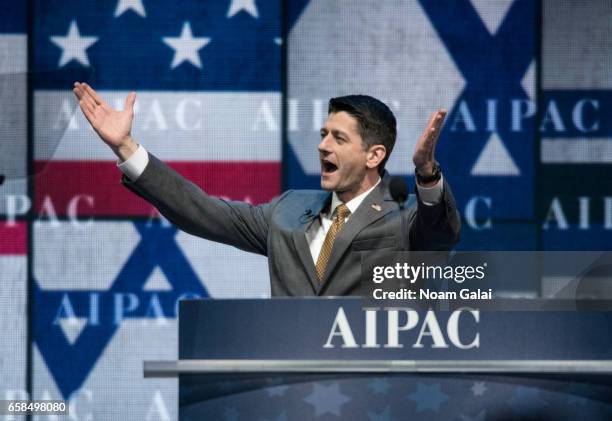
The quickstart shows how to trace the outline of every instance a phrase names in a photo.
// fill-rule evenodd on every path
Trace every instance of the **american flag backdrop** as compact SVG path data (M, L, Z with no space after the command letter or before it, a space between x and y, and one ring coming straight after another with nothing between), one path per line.
M139 94L133 136L155 154L213 194L259 203L270 199L280 192L281 137L280 132L280 2L262 2L257 7L254 2L200 2L193 1L176 2L170 8L166 1L123 0L103 2L83 1L65 2L41 1L36 3L34 60L37 69L90 69L91 82L110 104L120 109L129 91L134 90ZM38 78L35 83L36 165L46 173L36 183L36 209L43 207L46 196L54 197L59 214L65 214L71 199L80 194L91 195L92 201L82 203L90 214L104 216L148 216L150 208L129 192L118 189L115 162L107 147L94 137L80 111L76 113L73 98L65 95L74 81L74 72L64 71Z
M23 217L9 216L10 209L25 211L28 206L27 184L26 123L26 87L25 78L27 63L26 9L23 3L0 2L0 175L4 181L0 188L0 261L0 330L5 336L0 345L0 399L14 399L23 398L26 388L27 353L28 341L27 308L27 254L28 250L27 235L28 226Z
M10 334L0 344L0 396L66 399L71 403L71 420L177 419L177 381L142 378L142 361L177 358L177 301L190 297L237 298L270 296L266 259L179 232L150 205L121 186L115 157L87 124L71 91L74 80L87 81L115 108L122 108L128 92L137 91L133 137L151 152L211 194L254 203L266 202L286 188L319 188L317 144L329 97L355 93L369 94L384 100L398 117L398 141L387 169L413 183L411 152L431 110L443 107L450 110L436 155L454 191L463 220L461 250L609 249L612 229L612 184L609 180L612 91L612 8L607 0L590 0L580 7L573 1L531 0L334 0L33 0L18 2L0 0L0 171L5 180L0 189L0 329ZM420 418L454 413L451 406L480 396L486 385L462 394L425 380L404 386L394 379L375 379L347 389L332 382L289 390L312 418L336 419L348 414L341 408L357 389L370 388L378 405L361 412L365 419L403 419L401 413ZM547 392L504 385L502 393L509 399L525 393L553 402ZM244 419L249 411L218 403L223 419ZM389 392L407 399L404 406L386 408L379 398ZM283 400L284 388L254 393L255 399ZM516 282L506 291L534 296L541 291ZM476 404L459 419L486 419ZM318 397L317 393L345 395L332 403ZM291 417L279 407L277 420Z
M253 203L265 202L280 192L281 175L280 88L281 43L279 2L178 2L172 5L159 1L123 0L115 2L33 2L33 141L34 178L32 207L39 217L32 234L33 337L32 394L36 397L53 397L73 401L75 418L116 419L176 419L176 382L142 379L142 360L176 358L177 300L187 297L269 297L266 259L179 233L158 215L154 208L120 186L115 157L88 126L70 90L74 80L87 80L114 108L121 108L129 90L138 91L133 134L147 149L212 194Z

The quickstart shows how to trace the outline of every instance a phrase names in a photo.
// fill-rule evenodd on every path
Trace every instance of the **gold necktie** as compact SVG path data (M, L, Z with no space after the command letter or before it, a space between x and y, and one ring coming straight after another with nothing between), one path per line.
M344 224L346 218L351 212L345 204L340 204L336 209L336 215L331 226L328 231L316 263L316 269L319 281L322 281L324 276L327 264L331 255L333 245L336 237Z

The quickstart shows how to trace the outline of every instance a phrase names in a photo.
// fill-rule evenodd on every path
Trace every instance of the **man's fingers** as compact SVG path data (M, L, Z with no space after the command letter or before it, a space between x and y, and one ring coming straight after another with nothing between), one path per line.
M79 100L80 101L82 96L78 88L74 87L76 88L73 88L73 92L77 98L77 100Z
M133 111L133 108L135 103L136 97L136 93L134 92L130 92L130 93L126 99L125 104L124 110L127 111Z
M435 124L437 128L439 128L443 125L447 112L445 109L441 109L436 112Z
M446 110L440 110L431 113L424 132L422 141L424 141L431 138L438 131L442 124L446 114Z
M437 112L433 112L431 113L426 126L428 128L425 130L429 131L433 125L436 117Z
M446 110L441 109L431 114L426 128L419 142L420 147L425 154L431 159L433 159L438 136L439 136L446 114Z
M82 83L83 86L86 93L91 96L96 105L102 105L104 102L100 96L96 93L94 89L90 87L87 83Z
M430 144L429 153L432 160L434 159L436 145L442 129L447 112L445 109L440 109L434 114L436 114L432 129L430 138L428 143Z
M73 91L81 103L85 103L90 104L95 108L95 102L93 98L87 93L85 89L84 84L76 82L74 86Z
M441 127L443 123L446 116L446 110L441 109L435 112L434 115L433 127L437 129Z
M84 98L83 99L79 101L79 103L82 109L85 110L85 109L92 114L96 113L95 112L95 108L94 105L89 102Z
M89 106L85 104L82 102L80 102L80 106L85 116L90 123L94 126L95 116L93 112L93 111L90 110Z
M435 139L440 133L447 113L446 110L442 109L434 113L433 121L430 128L430 136L428 137Z
M440 109L431 114L426 127L417 144L413 158L414 163L417 167L425 165L434 161L435 150L438 138L446 116L448 112L444 109Z
M89 95L83 95L81 99L81 101L85 103L90 107L91 111L95 110L96 106L96 103L95 103L93 98Z
M73 91L79 100L83 97L84 93L84 90L82 86L83 85L78 82L75 82L74 86Z

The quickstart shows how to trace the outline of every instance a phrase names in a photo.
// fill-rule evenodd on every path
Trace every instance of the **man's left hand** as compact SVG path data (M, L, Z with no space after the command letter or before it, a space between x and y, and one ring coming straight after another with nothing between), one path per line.
M413 160L416 170L422 176L426 177L433 174L435 160L434 156L436 144L440 134L444 120L447 114L446 109L441 109L431 114L427 126L418 141L414 151ZM431 185L435 184L437 182L433 182Z

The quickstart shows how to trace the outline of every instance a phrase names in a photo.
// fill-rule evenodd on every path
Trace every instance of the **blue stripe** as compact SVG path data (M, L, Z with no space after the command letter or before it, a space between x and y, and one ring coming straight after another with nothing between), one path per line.
M0 33L23 34L27 33L27 16L26 14L27 2L23 0L13 1L15 0L0 0Z

